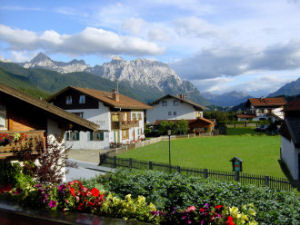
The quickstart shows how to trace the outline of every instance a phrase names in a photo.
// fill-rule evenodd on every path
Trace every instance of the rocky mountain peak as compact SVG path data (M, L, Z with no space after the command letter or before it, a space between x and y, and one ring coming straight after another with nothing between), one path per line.
M33 58L32 58L30 62L33 63L37 63L48 60L52 61L48 56L43 53L39 52L41 53L39 53Z

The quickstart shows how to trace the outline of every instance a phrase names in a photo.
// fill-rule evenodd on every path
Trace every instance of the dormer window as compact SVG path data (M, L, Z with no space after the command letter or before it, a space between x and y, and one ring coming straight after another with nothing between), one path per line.
M167 106L167 101L165 100L162 101L162 106Z
M66 103L67 105L71 105L72 103L72 96L67 96L66 99Z
M80 95L79 100L79 104L85 104L86 102L86 96L84 95Z

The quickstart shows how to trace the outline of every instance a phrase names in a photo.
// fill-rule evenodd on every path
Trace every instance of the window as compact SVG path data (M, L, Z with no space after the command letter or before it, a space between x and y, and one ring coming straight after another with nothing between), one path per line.
M132 120L136 120L137 119L136 114L137 113L132 113Z
M138 113L137 116L139 121L140 120L142 119L142 113Z
M75 113L71 113L78 116L82 118L83 118L83 112L73 112Z
M66 141L79 141L80 139L80 132L78 131L67 131L66 134Z
M167 106L167 101L165 100L162 101L162 106Z
M114 122L118 122L119 120L119 115L117 114L112 114L112 121Z
M79 100L79 104L85 104L86 102L86 96L84 95L80 95Z
M6 109L4 105L0 104L0 130L3 129L1 130L5 129L6 125Z
M177 114L176 110L175 112L174 110L173 115L176 116Z
M66 99L66 104L68 105L72 104L72 96L67 96Z
M173 103L174 106L178 106L179 105L179 101L178 100L174 100Z
M171 116L172 114L171 110L170 112L169 110L168 115Z
M204 116L203 115L201 111L196 111L196 118L200 118Z
M123 116L123 121L127 121L127 113L124 113Z
M89 140L92 141L103 141L104 139L104 131L97 131L95 132L89 132L89 137L90 135Z
M122 130L122 139L124 140L129 138L129 129L126 129Z

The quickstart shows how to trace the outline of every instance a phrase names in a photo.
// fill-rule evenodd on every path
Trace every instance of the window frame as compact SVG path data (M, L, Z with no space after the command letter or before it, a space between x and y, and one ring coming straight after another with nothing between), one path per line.
M66 105L72 105L73 101L72 97L73 96L70 95L66 96L66 103L65 101Z
M79 104L85 104L86 102L86 95L80 95L79 98Z

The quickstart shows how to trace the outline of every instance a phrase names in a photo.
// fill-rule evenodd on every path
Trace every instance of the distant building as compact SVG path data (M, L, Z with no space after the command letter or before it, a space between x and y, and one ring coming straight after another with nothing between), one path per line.
M76 87L70 86L60 91L47 100L69 112L77 115L83 118L93 122L99 125L100 129L94 132L89 132L69 131L66 135L66 143L72 146L73 149L104 149L109 148L111 144L128 144L145 138L144 133L144 110L152 108L150 106L138 101L118 93L117 91L109 92L92 89Z
M281 139L281 158L286 164L293 178L294 179L300 181L300 98L297 98L288 104L288 106L285 110L285 119L283 124L280 129Z
M0 150L0 159L3 159L17 157L18 153L23 150L24 144L26 150L30 150L32 155L36 155L45 150L48 136L53 134L57 139L59 141L63 141L65 130L92 131L98 129L98 125L67 112L47 102L32 97L17 90L0 83L0 135L14 135L17 133L25 133L27 139L17 144L15 142L8 145L1 143Z
M160 120L192 120L203 117L203 110L207 108L203 106L186 99L182 93L180 96L175 96L168 94L156 100L152 103L150 104L153 108L147 110L147 123L153 124L155 121Z
M256 115L252 114L237 114L237 117L238 121L252 121L255 117L256 119Z
M285 99L281 97L277 97L279 98L249 98L246 104L247 109L245 113L243 113L247 115L243 118L242 116L238 117L239 122L240 121L244 121L242 120L250 117L250 115L254 115L255 117L251 120L256 121L272 119L273 121L278 120L282 120L284 119L284 115L283 111L284 107L287 103Z
M203 110L207 108L203 106L186 99L183 94L179 95L180 96L175 96L168 94L156 100L150 105L154 108L147 110L146 119L148 124L152 124L157 125L166 120L175 122L181 120L185 120L189 123L190 132L194 131L200 134L200 130L211 129L214 127L214 122L203 118Z

